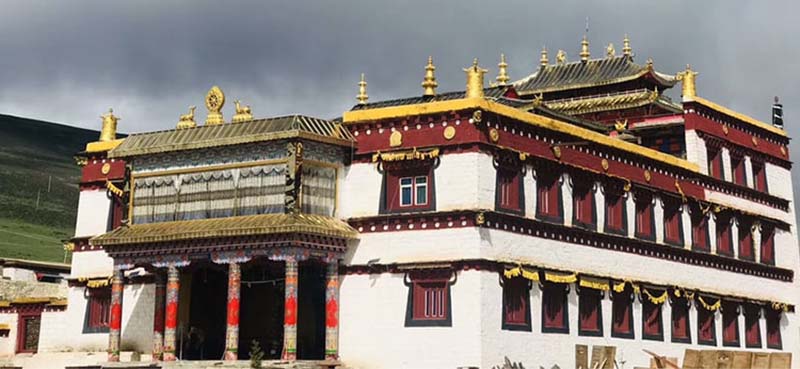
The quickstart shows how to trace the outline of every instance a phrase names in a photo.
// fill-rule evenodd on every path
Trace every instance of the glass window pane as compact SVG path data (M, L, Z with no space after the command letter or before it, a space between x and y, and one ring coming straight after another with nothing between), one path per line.
M417 183L416 192L416 204L419 205L423 205L427 204L427 185L425 184L419 185L421 184Z
M404 206L408 206L412 205L412 189L409 185L408 187L401 187L401 205Z

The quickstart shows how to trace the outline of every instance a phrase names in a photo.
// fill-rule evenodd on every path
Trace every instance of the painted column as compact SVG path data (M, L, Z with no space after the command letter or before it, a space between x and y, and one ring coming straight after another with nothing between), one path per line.
M296 360L297 312L298 269L298 262L294 256L287 256L285 263L285 300L284 307L285 311L284 322L284 341L282 355L282 360Z
M224 359L233 361L238 360L239 319L240 299L240 290L241 272L240 265L235 262L230 262L229 267L227 314L226 347L224 355Z
M339 295L338 264L338 260L335 259L327 264L326 285L326 314L325 345L325 358L329 360L338 360L338 342L339 320L339 305L338 301Z
M155 274L155 291L154 302L155 300L154 313L153 342L153 351L152 353L153 361L157 361L162 359L164 339L165 312L166 286L163 274L157 271Z
M111 292L111 314L109 324L109 336L108 359L109 362L118 362L120 358L121 323L122 317L123 281L123 271L118 268L114 268L112 279Z
M179 274L177 267L169 265L166 289L166 306L164 326L164 334L163 361L176 361L176 332L178 316L179 290L180 285Z

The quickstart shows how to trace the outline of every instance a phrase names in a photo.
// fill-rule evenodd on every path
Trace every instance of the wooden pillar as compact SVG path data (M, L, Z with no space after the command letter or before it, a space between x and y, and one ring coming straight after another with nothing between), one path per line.
M338 360L338 343L339 321L339 300L338 260L334 260L327 264L326 283L326 309L325 348L325 358L329 360Z
M297 341L297 302L298 280L298 262L294 256L287 256L285 263L285 300L284 307L285 311L284 322L284 340L282 354L282 360L296 360L297 356Z
M163 361L176 361L176 332L178 316L179 290L180 286L179 271L176 266L169 266L166 289L166 305L164 329Z
M114 268L112 279L111 292L111 314L109 324L109 335L108 362L118 362L120 358L121 323L122 317L123 281L124 276L122 270L118 268Z
M153 344L153 351L152 353L153 361L157 361L162 359L164 340L165 309L166 291L166 285L164 275L158 271L155 272L154 311Z
M241 272L240 265L235 262L229 262L229 269L227 311L226 346L225 347L224 359L232 361L238 360L239 321L240 297L240 290Z

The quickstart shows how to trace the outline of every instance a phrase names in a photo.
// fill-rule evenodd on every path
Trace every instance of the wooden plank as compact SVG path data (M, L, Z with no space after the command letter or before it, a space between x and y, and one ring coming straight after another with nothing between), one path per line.
M606 346L605 349L605 358L607 359L605 364L602 369L615 369L616 357L616 347L614 346Z
M702 369L700 365L700 351L690 349L686 349L684 355L683 365L682 369Z
M754 352L753 355L753 360L751 365L751 369L769 369L769 353Z
M790 369L791 367L792 353L780 352L778 353L770 353L769 364L770 369Z
M591 364L590 368L593 369L597 368L603 360L605 353L605 351L604 346L595 346L592 346L591 363Z
M717 350L717 369L730 369L734 368L732 364L733 364L733 359L734 353L731 351L721 350Z
M588 365L589 365L588 358L588 345L575 344L575 360L576 364L575 365L576 369L590 369Z
M737 351L733 353L733 358L731 367L739 369L751 369L752 361L752 353L745 351Z
M700 368L705 369L717 369L718 363L718 354L716 350L704 350L700 352Z

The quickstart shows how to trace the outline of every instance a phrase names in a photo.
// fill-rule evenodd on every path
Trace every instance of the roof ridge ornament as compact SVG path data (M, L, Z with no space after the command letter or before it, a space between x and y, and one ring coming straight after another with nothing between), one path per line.
M253 115L252 115L250 106L248 105L242 106L240 100L235 100L235 114L232 119L232 123L239 123L253 120Z
M556 55L556 64L558 65L562 65L566 63L567 61L567 56L565 51L563 50L558 50L558 51Z
M499 71L496 80L500 86L504 86L508 84L510 78L507 71L508 64L506 62L505 57L503 53L501 53L500 58L500 62L498 63L498 67Z
M363 105L367 104L368 98L367 92L366 87L367 89L367 83L365 80L365 74L361 72L361 78L359 84L358 82L359 89L359 93L356 98L357 98L358 102L359 105Z
M121 119L113 114L113 109L109 107L108 113L100 116L102 119L102 125L99 140L101 142L107 142L112 141L116 139L116 132L117 122Z
M614 58L615 56L615 49L613 43L609 43L606 48L606 57L609 58Z
M479 67L478 62L478 58L475 58L471 67L463 69L467 78L465 96L467 98L482 98L484 95L484 76L487 70Z
M696 77L698 73L692 70L689 64L687 64L686 69L683 71L676 74L676 80L681 81L682 85L682 101L689 101L693 100L696 96Z
M429 56L428 59L427 64L425 67L425 74L424 79L421 85L424 89L423 96L436 96L436 89L438 86L434 73L436 68L432 61L432 56Z
M179 121L176 126L177 129L181 129L192 128L196 127L196 123L194 120L194 115L196 106L189 106L189 113L180 115L179 117Z
M225 102L225 97L223 91L216 85L211 87L206 96L205 102L208 112L208 114L204 125L215 125L224 124L224 118L221 112Z
M540 67L545 67L549 64L548 53L546 47L547 46L543 46L541 53L540 62Z
M582 62L586 62L590 59L589 43L586 35L584 35L582 40L581 43L581 47L580 58Z
M630 41L627 34L625 34L623 42L623 46L622 53L623 51L623 56L630 58L632 58L632 49L630 45Z

